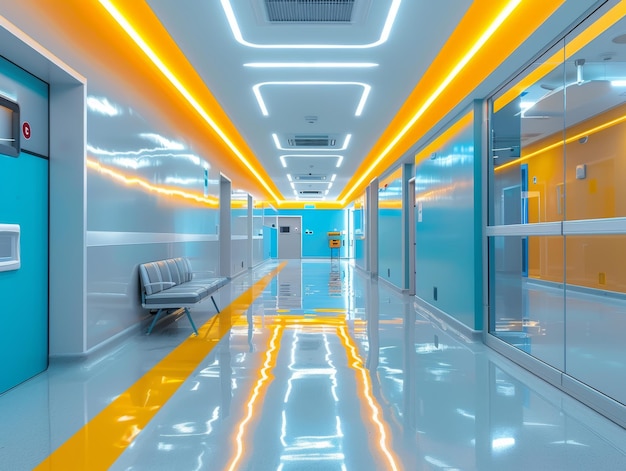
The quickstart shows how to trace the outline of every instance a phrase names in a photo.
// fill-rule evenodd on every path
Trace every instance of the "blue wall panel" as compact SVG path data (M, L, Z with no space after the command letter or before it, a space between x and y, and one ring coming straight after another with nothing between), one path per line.
M302 216L302 258L330 258L330 251L327 232L332 231L347 231L346 210L306 209L300 210L279 210L279 216ZM346 257L345 238L342 242L341 257ZM308 235L306 231L313 231Z
M18 159L0 155L0 223L20 224L21 230L21 269L14 271L0 272L0 316L2 316L0 334L0 393L47 369L48 353L48 160L22 153Z
M418 204L416 222L416 295L472 329L480 328L480 313L475 312L475 266L476 262L474 225L476 208L474 202L474 156L473 125L470 123L452 137L427 159L419 162L416 168L416 199Z
M382 182L379 191L378 231L379 277L388 281L400 289L404 288L404 281L402 241L402 176L389 181Z
M268 226L263 226L263 259L265 260L269 258L277 258L277 228Z
M354 240L355 248L354 253L355 264L365 270L365 241L364 208L361 203L358 208L355 208L353 212Z

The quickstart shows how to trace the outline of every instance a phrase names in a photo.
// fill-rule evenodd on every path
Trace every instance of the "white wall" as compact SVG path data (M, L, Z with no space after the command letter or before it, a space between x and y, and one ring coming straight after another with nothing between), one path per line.
M39 24L44 20L12 3L2 14L10 14L17 25L3 19L1 54L50 84L50 356L84 356L122 335L136 331L149 315L140 306L137 265L142 262L176 256L188 256L195 270L219 273L218 206L220 168L210 157L197 153L184 136L168 127L159 102L131 91L111 69L101 67L100 58L80 54L71 39Z

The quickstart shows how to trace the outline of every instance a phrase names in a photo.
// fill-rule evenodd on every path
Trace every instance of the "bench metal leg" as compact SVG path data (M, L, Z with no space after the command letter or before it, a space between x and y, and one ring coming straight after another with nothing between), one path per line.
M218 314L219 312L220 314L220 310L217 305L213 296L214 295L211 295L211 299Z
M147 332L147 335L150 335L156 323L160 317L162 312L165 310L163 309L159 309L157 313L156 313L152 322Z
M159 309L154 318L147 332L147 335L150 335L154 327L164 311L167 311L167 309ZM184 308L185 313L193 329L196 336L198 336L198 332L194 322L188 309L189 308Z
M194 322L192 318L188 309L189 308L184 308L186 314L188 319L191 324L193 329L196 336L198 336L198 332Z

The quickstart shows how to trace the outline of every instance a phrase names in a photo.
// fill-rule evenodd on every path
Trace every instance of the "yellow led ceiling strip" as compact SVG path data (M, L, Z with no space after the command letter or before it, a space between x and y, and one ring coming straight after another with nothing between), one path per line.
M227 147L254 177L274 200L281 201L280 193L247 146L245 142L193 68L149 7L141 0L125 1L99 0L100 3L161 73L205 122L211 127Z
M564 0L513 0L506 2L495 2L491 0L475 0L451 36L391 123L358 169L353 178L339 198L344 205L348 203L364 189L372 178L391 165L443 118L488 76L551 15L563 4Z

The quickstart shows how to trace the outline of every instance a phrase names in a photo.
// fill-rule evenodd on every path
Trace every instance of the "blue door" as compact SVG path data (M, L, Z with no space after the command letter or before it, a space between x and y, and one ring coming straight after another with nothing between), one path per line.
M5 391L46 369L48 360L48 160L23 153L17 158L0 155L0 224L16 224L20 226L20 269L0 272L0 375L0 393Z
M3 107L0 117L0 138L17 149L16 136L21 136L21 152L9 156L5 146L0 148L0 261L0 354L0 394L46 369L48 365L48 220L48 85L12 64L0 58L0 94L10 101L20 104L20 111L8 117L7 108ZM17 232L19 227L19 266L11 261L16 253L13 234Z

